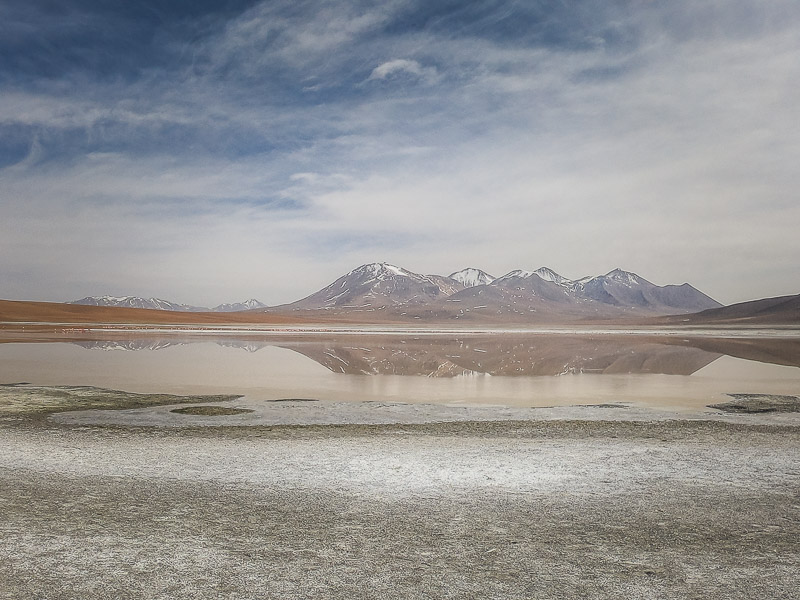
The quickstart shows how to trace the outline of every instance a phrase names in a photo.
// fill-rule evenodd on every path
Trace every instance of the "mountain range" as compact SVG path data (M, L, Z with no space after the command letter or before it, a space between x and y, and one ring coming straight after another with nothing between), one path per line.
M25 320L25 313L48 315L47 320L76 321L112 318L111 316L93 317L78 310L129 310L131 315L116 313L112 320L128 319L161 322L221 322L376 323L452 323L532 325L623 320L627 323L675 325L709 323L727 324L790 323L800 322L800 295L752 301L724 307L718 302L689 284L659 286L632 272L616 269L604 274L571 280L544 266L533 271L515 270L498 277L476 268L466 268L447 275L424 275L387 263L369 263L356 268L315 293L290 304L269 307L254 299L207 308L178 303L156 298L101 296L88 297L65 304L30 303L30 309L26 309L23 302L2 301L9 321Z
M311 317L315 314L325 314L347 319L365 317L395 320L546 322L592 318L612 319L617 317L679 315L722 307L720 303L688 284L659 286L632 272L616 269L605 274L572 280L545 266L532 271L514 270L497 278L478 268L466 268L447 275L423 275L392 264L377 262L363 265L340 277L324 288L294 303L269 307L256 300L207 308L177 303L157 298L101 296L86 297L71 303L81 305L154 309L183 312L253 312L290 313Z
M158 298L145 298L134 296L126 296L120 297L104 295L105 296L91 296L70 302L71 304L91 306L135 308L184 312L238 312L257 309L266 308L266 305L254 299L247 300L243 302L221 304L213 308L209 308L177 303Z
M370 263L359 267L337 279L326 287L298 301L266 310L307 312L320 311L341 315L371 312L404 319L467 320L509 320L513 321L593 318L613 318L623 316L646 316L684 314L721 307L720 303L688 284L659 286L634 273L616 269L606 274L571 280L544 266L533 271L515 270L497 278L479 269L469 268L452 273L448 276L419 274L387 263Z

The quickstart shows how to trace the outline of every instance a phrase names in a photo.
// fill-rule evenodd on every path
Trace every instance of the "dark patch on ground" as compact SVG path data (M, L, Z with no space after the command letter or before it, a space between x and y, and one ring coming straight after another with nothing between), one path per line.
M170 412L179 414L205 416L224 416L251 413L255 411L249 409L215 406L190 406L171 410Z
M629 407L623 404L613 403L601 403L599 404L588 404L574 405L575 407L582 408L600 408L621 409L625 409Z
M727 394L735 399L732 401L710 405L708 407L731 413L756 414L774 412L800 412L800 398L796 396L786 395L756 394Z
M267 400L267 402L277 403L280 402L317 402L320 400L316 399L294 398L289 398L285 399L275 399Z
M241 395L199 395L145 394L106 389L89 386L50 386L15 383L0 386L0 405L0 418L40 420L54 413L79 410L100 409L132 409L163 405L176 404L221 402L235 400L242 397Z

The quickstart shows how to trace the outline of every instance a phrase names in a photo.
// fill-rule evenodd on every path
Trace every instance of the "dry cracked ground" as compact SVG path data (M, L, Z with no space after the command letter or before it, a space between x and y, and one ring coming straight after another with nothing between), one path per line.
M501 598L784 599L800 597L800 448L797 425L735 423L710 420L684 421L556 420L389 425L201 427L140 427L57 423L47 416L54 410L102 406L102 390L73 394L55 388L34 393L6 389L0 417L0 599L300 598ZM203 400L118 395L118 407ZM61 400L42 401L48 393L61 393Z

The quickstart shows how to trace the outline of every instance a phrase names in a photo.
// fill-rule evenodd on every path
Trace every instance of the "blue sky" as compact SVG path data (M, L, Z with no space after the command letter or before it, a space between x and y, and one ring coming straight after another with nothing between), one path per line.
M309 294L360 263L383 260L420 272L445 274L470 265L497 274L547 265L571 279L625 267L659 284L690 282L724 303L800 292L800 168L800 60L800 5L794 0L624 1L289 1L245 2L27 1L7 0L0 5L0 298L62 301L101 293L146 295L206 305L254 297L273 305Z

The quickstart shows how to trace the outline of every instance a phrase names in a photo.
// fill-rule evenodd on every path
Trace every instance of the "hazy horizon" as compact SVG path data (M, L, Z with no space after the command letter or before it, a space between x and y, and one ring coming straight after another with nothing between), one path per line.
M572 280L622 267L659 285L689 283L724 304L800 292L800 201L799 61L800 4L791 0L653 3L641 1L435 2L245 1L177 3L68 0L54 4L9 0L0 11L0 299L68 301L91 295L134 295L207 306L253 298L272 306L301 299L365 262L389 262L419 273L444 275L472 266L496 275L547 266Z

